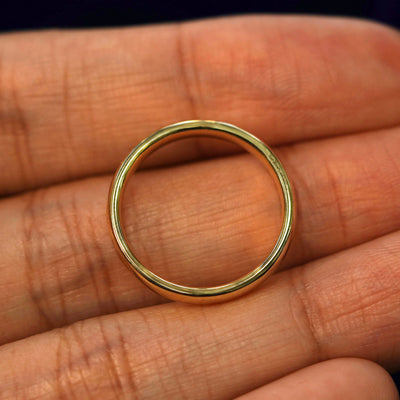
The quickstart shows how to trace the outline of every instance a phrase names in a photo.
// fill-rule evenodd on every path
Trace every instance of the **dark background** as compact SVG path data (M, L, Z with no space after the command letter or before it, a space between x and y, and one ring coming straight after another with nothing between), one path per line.
M192 19L210 16L229 15L243 13L271 13L318 14L362 17L379 21L400 28L400 0L338 0L244 0L240 1L232 0L168 0L161 1L141 0L66 0L62 1L28 0L16 0L12 2L1 3L0 26L0 31L35 29L59 27L69 28L78 27L93 27L129 25ZM393 376L400 390L400 372Z
M53 27L74 27L107 26L140 24L154 22L191 19L195 18L218 15L265 12L274 13L304 13L357 16L377 20L400 28L400 0L250 0L166 0L162 1L142 0L56 0L52 1L44 0L8 0L0 2L0 31Z

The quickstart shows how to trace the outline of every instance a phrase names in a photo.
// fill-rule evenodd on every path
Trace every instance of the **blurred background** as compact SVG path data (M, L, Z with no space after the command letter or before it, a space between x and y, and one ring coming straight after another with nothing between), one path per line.
M253 0L232 1L220 0L176 0L162 1L140 0L82 0L52 1L38 0L34 1L20 0L2 2L2 11L0 15L0 31L8 31L49 28L103 27L110 26L120 26L195 19L204 17L250 13L276 13L339 15L366 18L385 23L400 29L400 0ZM393 375L400 390L400 373Z
M191 19L210 16L244 13L305 13L354 16L377 20L391 25L400 28L400 0L250 0L198 0L170 0L166 1L136 0L79 0L57 1L38 0L34 1L22 0L7 0L2 2L2 8L0 18L0 31L55 27L81 27L104 26L116 26Z

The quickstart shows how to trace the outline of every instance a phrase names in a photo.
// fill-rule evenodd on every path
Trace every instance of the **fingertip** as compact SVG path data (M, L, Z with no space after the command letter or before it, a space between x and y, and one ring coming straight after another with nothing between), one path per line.
M379 365L365 359L349 358L341 358L326 361L304 368L253 391L242 396L238 400L263 400L270 399L283 400L295 398L297 400L316 400L320 399L331 400L345 399L350 400L399 400L399 393L389 373Z

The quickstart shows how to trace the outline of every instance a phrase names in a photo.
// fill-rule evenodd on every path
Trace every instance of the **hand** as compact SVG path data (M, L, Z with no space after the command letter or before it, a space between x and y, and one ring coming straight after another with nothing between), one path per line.
M147 27L63 32L57 31L1 35L0 42L0 190L3 197L0 202L0 399L109 398L172 399L229 399L260 388L242 399L397 399L395 388L384 368L394 371L400 367L400 37L398 32L372 23L342 19L253 16ZM253 292L229 303L202 307L168 302L148 290L123 266L112 244L106 213L107 196L113 170L139 141L164 125L187 119L215 119L235 124L255 134L277 151L291 179L297 195L298 215L295 237L280 271ZM266 255L280 224L275 199L265 173L249 155L231 153L231 148L221 145L210 148L194 140L169 147L135 176L124 203L126 229L139 258L156 273L185 284L206 285L227 282L256 266Z

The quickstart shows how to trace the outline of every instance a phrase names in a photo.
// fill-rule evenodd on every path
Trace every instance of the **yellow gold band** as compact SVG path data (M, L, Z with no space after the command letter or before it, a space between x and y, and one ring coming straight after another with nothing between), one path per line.
M126 264L137 276L141 280L154 291L172 300L194 303L213 303L231 299L247 292L256 286L274 271L286 252L293 232L295 214L293 192L285 170L276 156L267 145L251 134L235 126L222 122L202 120L180 122L161 129L138 144L125 159L116 173L110 188L109 201L109 216L114 241L119 252ZM236 143L260 159L267 168L273 170L275 179L280 188L283 211L283 219L280 233L272 251L260 265L244 276L232 282L222 285L211 287L192 287L180 285L166 280L155 274L145 267L135 256L128 245L121 224L121 199L125 184L130 174L136 170L142 160L155 150L168 143L189 136L208 136L226 140Z

